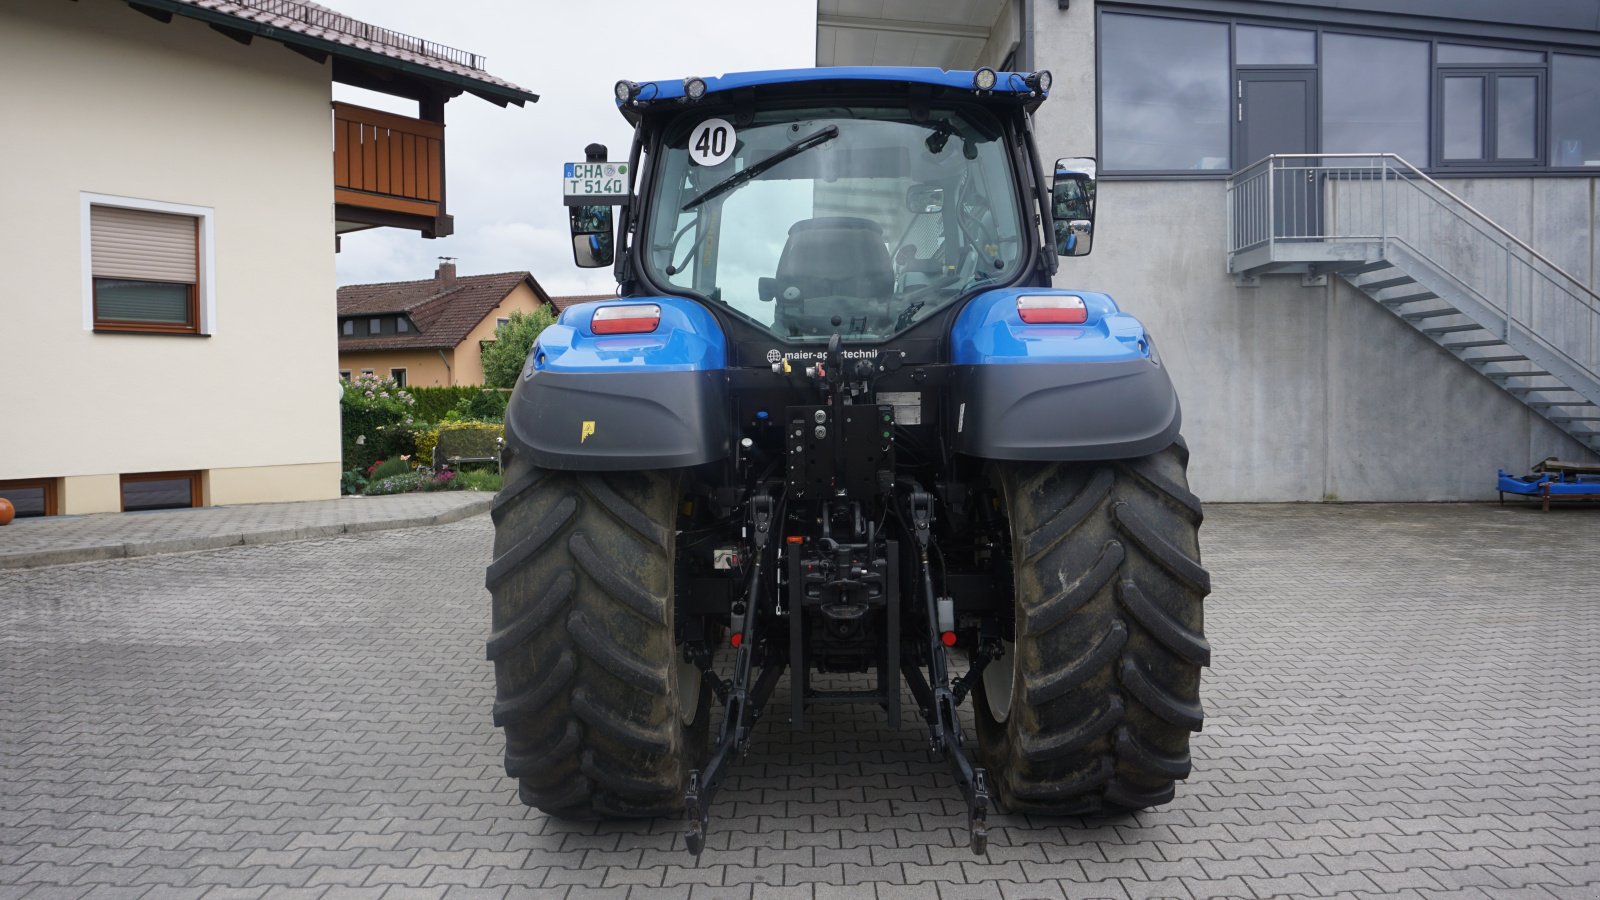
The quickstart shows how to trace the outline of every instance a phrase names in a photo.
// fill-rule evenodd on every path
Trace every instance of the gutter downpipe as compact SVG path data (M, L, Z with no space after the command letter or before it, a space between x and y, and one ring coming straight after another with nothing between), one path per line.
M447 380L450 387L455 385L452 367L449 360L442 349L436 350L447 371Z

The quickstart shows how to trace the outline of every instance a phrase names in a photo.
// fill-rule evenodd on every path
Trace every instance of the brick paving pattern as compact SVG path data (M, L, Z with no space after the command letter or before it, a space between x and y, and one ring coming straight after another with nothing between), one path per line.
M809 733L790 734L782 718L783 690L717 805L708 849L698 868L681 849L678 822L563 823L521 806L499 768L500 738L489 722L493 673L483 659L489 524L483 515L445 526L0 573L0 898L198 897L876 898L1404 897L1600 897L1600 592L1594 574L1600 512L1466 506L1212 506L1201 540L1217 587L1207 610L1215 663L1204 688L1209 720L1194 742L1197 770L1171 805L1116 821L995 819L987 860L958 847L963 803L942 767L929 762L915 722L889 733L878 710L820 710Z

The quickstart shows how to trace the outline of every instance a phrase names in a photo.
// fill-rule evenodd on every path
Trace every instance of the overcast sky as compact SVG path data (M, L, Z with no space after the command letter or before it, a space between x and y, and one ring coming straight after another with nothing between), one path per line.
M461 275L528 269L551 294L604 293L615 287L610 268L581 270L573 266L565 209L561 206L560 163L583 159L582 148L594 140L609 146L612 159L626 158L632 133L615 108L611 86L620 78L638 81L761 69L812 67L815 60L816 0L594 0L564 3L497 0L324 0L326 6L368 22L486 56L488 71L541 95L538 103L502 108L466 93L446 105L448 211L455 217L456 234L430 242L412 231L384 228L344 235L337 263L339 284L430 278L439 256L456 256ZM416 115L415 104L335 86L335 98Z

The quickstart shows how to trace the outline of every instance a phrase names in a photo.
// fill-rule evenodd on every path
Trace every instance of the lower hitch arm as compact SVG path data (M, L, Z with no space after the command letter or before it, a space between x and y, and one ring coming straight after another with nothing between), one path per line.
M918 546L921 587L925 605L929 656L927 681L913 665L905 668L911 688L925 709L929 725L930 749L946 758L968 804L969 845L975 854L986 855L988 838L987 813L992 803L986 770L972 765L964 749L958 709L966 683L959 682L956 690L952 690L947 665L946 650L938 630L936 599L931 572L929 552L931 543L932 496L919 487L912 490L908 498L911 530Z
M704 848L709 822L709 808L733 757L747 754L756 722L785 665L768 660L755 684L751 684L753 657L757 644L757 624L761 617L762 574L772 530L777 526L776 503L769 493L763 492L751 497L753 562L745 600L747 605L731 683L722 684L719 693L724 703L724 717L716 745L704 770L695 769L690 773L685 794L685 814L688 821L685 837L686 847L698 860Z

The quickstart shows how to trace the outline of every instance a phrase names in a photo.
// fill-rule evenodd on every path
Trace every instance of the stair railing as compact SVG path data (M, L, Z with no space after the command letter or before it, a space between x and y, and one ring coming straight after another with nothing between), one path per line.
M1240 170L1228 182L1228 231L1230 255L1260 247L1301 243L1371 243L1386 257L1390 245L1402 245L1456 281L1500 315L1501 338L1509 337L1514 327L1529 334L1600 382L1600 296L1571 274L1397 154L1274 154ZM1294 258L1292 247L1276 246L1272 259Z

